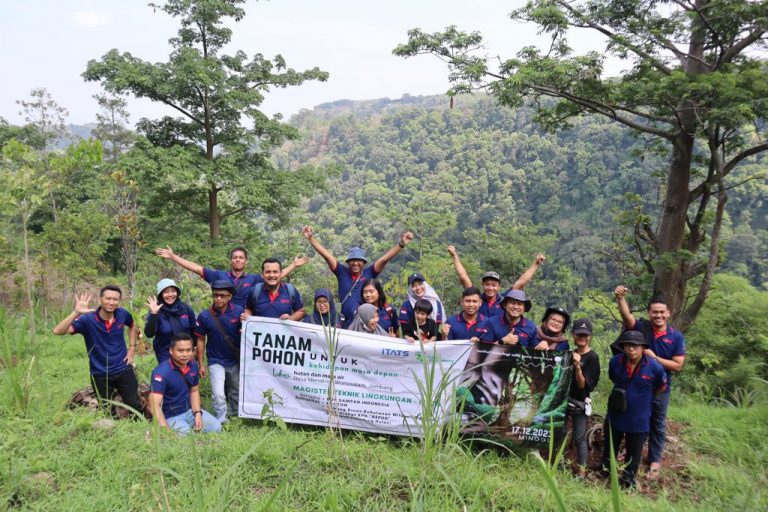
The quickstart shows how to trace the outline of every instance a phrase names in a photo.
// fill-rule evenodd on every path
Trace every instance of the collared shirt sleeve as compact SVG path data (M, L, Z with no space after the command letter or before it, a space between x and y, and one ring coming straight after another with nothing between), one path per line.
M156 369L152 374L150 382L150 386L152 393L164 395L166 390L167 380L165 376L160 372Z
M87 313L84 315L80 315L72 322L71 326L73 330L72 334L82 334L87 328L87 320L84 316L92 313Z

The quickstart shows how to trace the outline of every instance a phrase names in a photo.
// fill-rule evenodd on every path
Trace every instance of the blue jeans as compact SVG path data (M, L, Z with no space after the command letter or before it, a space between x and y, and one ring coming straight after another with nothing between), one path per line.
M194 428L195 420L194 414L191 408L179 415L168 418L166 420L171 429L183 435L187 434ZM216 418L206 411L202 409L202 432L219 432L221 429L221 424Z
M670 400L670 391L668 387L666 391L658 395L653 398L649 437L648 458L649 463L661 462L666 439L666 422L667 412Z
M239 365L227 367L217 364L209 365L209 375L211 380L213 412L217 419L222 423L226 422L228 416L238 416L239 392Z

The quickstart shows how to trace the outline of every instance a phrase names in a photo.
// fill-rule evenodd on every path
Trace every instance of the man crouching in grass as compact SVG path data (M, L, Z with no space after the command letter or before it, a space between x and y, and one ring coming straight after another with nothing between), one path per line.
M201 408L201 399L199 389L199 366L193 358L193 346L191 334L180 332L171 339L169 359L158 365L152 372L150 401L154 417L161 426L185 435L190 431L217 432L221 431L221 424L214 416Z

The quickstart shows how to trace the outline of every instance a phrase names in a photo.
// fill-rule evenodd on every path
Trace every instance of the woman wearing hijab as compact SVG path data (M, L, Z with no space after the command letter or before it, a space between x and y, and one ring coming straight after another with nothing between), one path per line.
M429 317L439 326L445 321L445 316L443 304L435 291L426 281L423 275L419 273L413 273L408 278L408 299L401 305L399 316L399 322L402 330L406 329L408 326L416 323L414 308L417 300L422 299L429 301L432 305L432 311Z
M377 309L375 305L366 303L359 306L355 317L347 330L384 336L389 335L378 323L379 318Z
M145 320L144 334L147 339L154 338L153 347L159 364L170 358L170 343L172 338L180 332L185 332L191 335L194 331L196 320L194 310L187 304L180 300L181 290L174 280L165 278L158 282L156 288L158 294L154 297L148 297L147 305L149 312Z
M303 319L307 323L332 327L339 327L338 317L336 313L335 304L332 293L328 288L321 288L316 291L314 295L313 310L312 315L307 316Z
M562 307L548 307L542 319L542 323L537 328L537 336L540 341L535 348L537 350L570 350L568 339L566 332L570 320L570 316Z

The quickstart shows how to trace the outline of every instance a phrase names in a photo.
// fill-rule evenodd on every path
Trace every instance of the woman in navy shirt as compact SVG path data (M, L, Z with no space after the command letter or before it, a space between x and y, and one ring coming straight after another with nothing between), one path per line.
M378 325L382 327L391 337L397 337L399 328L398 312L390 305L386 301L386 296L380 281L373 279L369 279L364 282L361 291L361 304L367 303L376 306L378 311L379 321Z
M170 344L172 337L180 332L185 332L191 335L194 331L195 323L195 314L192 308L180 300L181 290L174 280L165 278L157 283L157 297L149 297L147 303L149 311L145 321L144 334L146 338L154 338L153 347L158 363L162 363L170 357Z

